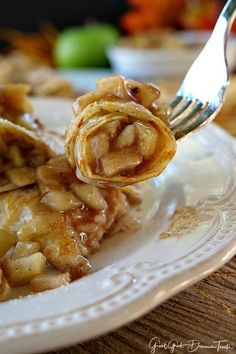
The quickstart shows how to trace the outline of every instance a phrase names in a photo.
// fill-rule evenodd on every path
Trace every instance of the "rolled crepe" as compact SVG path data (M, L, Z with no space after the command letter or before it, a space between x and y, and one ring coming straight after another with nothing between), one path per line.
M126 196L116 188L105 189L83 183L77 179L65 156L51 158L46 164L37 168L36 177L37 182L35 187L20 188L16 190L0 194L0 209L4 211L0 215L0 229L17 236L16 242L35 241L40 242L42 252L50 263L62 272L69 272L72 279L78 278L90 269L87 257L98 250L103 237L113 225L129 214L130 208ZM131 215L128 220L132 223Z
M151 84L142 84L132 80L127 80L119 76L115 76L97 81L97 90L81 97L74 103L74 116L66 131L65 140L66 154L71 165L75 170L78 178L88 183L92 183L102 186L121 186L133 184L158 175L163 171L174 155L176 150L175 138L166 124L169 112L168 107L158 105L159 92L158 88Z
M0 118L0 193L15 189L24 186L29 185L35 182L35 168L46 162L54 153L43 140L42 140L34 133L22 127Z
M39 120L34 117L33 111L33 107L27 95L29 93L30 87L26 85L18 84L8 84L4 85L0 85L0 115L1 117L10 121L15 124L16 124L36 133L50 148L55 154L59 155L64 153L64 140L62 136L56 133L46 130L44 126Z

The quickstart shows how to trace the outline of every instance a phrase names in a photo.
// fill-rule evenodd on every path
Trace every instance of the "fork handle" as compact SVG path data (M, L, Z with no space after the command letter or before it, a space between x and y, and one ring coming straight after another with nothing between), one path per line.
M227 31L229 32L230 29L234 21L236 14L236 0L228 0L223 9L220 15L220 17L222 16L227 22Z
M220 59L222 54L225 60L227 66L226 53L226 49L227 43L229 36L229 32L234 21L236 16L236 0L228 0L226 3L219 16L213 31L200 56L203 56L203 52L208 54L210 58L214 54L213 60L216 60L216 54Z
M218 19L214 29L212 33L212 37L219 36L219 34L223 34L224 36L225 41L227 41L229 32L234 21L236 16L236 0L228 0L225 5Z

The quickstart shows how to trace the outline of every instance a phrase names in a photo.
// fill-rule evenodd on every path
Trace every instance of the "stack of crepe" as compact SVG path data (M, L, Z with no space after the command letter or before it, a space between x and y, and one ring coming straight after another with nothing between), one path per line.
M41 291L58 287L82 276L90 270L88 256L98 250L102 238L117 225L124 225L132 231L138 230L139 224L132 215L132 208L139 198L135 189L131 187L123 187L160 174L174 155L176 147L175 140L166 123L170 112L166 106L158 104L159 91L155 86L142 84L119 77L112 77L98 81L98 89L79 98L74 105L74 116L67 130L65 140L66 154L62 153L62 145L58 150L58 144L54 144L55 136L47 132L44 126L34 117L31 104L27 97L28 88L23 85L7 85L0 87L0 165L0 301L15 295L13 289L17 287L25 287L30 291ZM64 138L56 136L57 140L64 144Z

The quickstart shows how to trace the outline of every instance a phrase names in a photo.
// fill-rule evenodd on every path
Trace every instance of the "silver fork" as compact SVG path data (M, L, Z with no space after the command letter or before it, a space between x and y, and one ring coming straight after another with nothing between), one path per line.
M190 68L173 101L171 102L172 114L170 118L170 127L177 139L182 137L199 127L211 122L219 111L223 103L229 79L226 55L226 47L230 29L236 15L236 0L228 0L223 9L220 15L210 38L203 49Z

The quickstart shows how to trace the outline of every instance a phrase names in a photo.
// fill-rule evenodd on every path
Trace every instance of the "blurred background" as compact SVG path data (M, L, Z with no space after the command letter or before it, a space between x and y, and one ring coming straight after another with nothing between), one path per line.
M54 25L58 30L62 30L68 27L82 25L90 21L106 22L118 26L120 18L129 7L127 0L88 0L84 1L72 0L63 0L56 2L44 0L34 2L31 0L22 0L14 3L14 12L12 9L12 3L9 1L4 4L4 10L0 15L0 23L4 28L4 26L24 31L37 31L42 21L48 21Z
M79 93L94 89L96 80L101 77L113 74L120 74L144 81L151 81L157 83L162 91L162 99L168 101L174 93L189 67L201 50L208 38L219 14L224 5L225 0L90 0L82 1L70 0L54 2L43 0L39 1L23 0L14 3L14 12L12 2L6 2L0 16L0 84L25 83L31 86L31 95L45 96L76 97ZM226 103L218 120L229 131L236 135L236 126L232 117L235 116L236 106L234 102L236 91L236 80L234 76L236 65L236 24L232 30L232 35L227 47L229 67L231 74L231 83Z
M55 5L55 3L45 0L38 2L33 2L30 0L23 0L14 4L14 11L13 11L11 2L5 2L4 9L0 15L0 25L25 31L36 31L42 21L49 21L60 30L64 29L70 26L75 26L82 25L91 20L110 23L120 27L121 21L126 23L124 30L136 31L138 25L140 29L162 27L164 24L171 25L178 28L191 27L202 29L211 28L219 10L224 4L225 0L126 0L89 0L85 1L67 0L62 0ZM169 13L168 18L162 19L163 11ZM153 13L154 8L157 12ZM142 19L137 18L141 15Z

